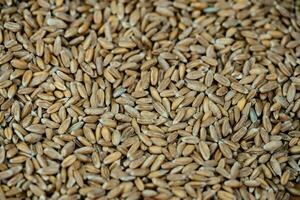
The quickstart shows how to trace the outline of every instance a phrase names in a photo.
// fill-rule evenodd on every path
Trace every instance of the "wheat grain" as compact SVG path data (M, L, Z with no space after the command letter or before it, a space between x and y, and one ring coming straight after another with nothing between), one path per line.
M0 1L0 113L0 198L43 199L194 199L289 199L299 195L299 138L300 96L298 92L300 83L299 52L299 6L290 0L281 2L265 1L210 1L200 2L175 0L147 1L67 1L61 0L15 1Z

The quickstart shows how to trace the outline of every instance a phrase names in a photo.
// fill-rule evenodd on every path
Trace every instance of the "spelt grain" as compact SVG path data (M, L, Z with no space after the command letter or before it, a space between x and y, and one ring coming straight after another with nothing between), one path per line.
M300 70L297 58L299 54L299 24L296 19L299 12L298 5L290 0L282 2L260 1L217 2L159 1L117 1L89 2L57 0L50 2L44 0L17 2L8 0L0 2L0 20L3 26L0 30L0 137L0 199L8 198L97 199L113 198L128 199L188 199L192 198L209 199L290 199L292 195L299 195L298 179L299 167L299 129L300 103L298 91Z

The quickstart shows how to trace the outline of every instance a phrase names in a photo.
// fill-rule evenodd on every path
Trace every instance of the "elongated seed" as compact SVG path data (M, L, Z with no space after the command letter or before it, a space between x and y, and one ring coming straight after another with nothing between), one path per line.
M220 199L224 200L243 199L247 200L260 199L282 200L295 199L300 195L299 182L300 164L300 93L300 31L299 27L300 7L299 1L256 1L238 0L219 1L149 0L75 1L53 0L24 1L0 0L0 199L125 199L129 200L144 199Z

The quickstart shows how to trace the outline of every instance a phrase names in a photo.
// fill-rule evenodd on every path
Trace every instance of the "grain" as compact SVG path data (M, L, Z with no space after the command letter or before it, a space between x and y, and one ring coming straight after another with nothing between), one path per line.
M146 1L142 0L126 1L115 0L107 1L69 1L59 0L17 1L5 0L0 3L0 199L252 199L296 199L300 194L299 182L300 124L300 95L299 38L299 1L190 1L176 0Z
M120 158L122 155L120 152L117 152L113 153L107 156L103 161L104 164L108 164L112 163Z
M267 151L273 151L277 149L282 146L282 142L280 141L271 141L267 143L262 147Z

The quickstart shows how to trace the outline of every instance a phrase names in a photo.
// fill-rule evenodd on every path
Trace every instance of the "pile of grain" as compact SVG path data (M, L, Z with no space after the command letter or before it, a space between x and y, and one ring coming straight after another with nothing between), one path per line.
M271 200L288 200L294 195L300 195L300 188L295 186L299 180L300 164L300 8L299 1L285 0L206 0L111 0L32 0L28 1L0 0L0 199L118 199L176 199Z

